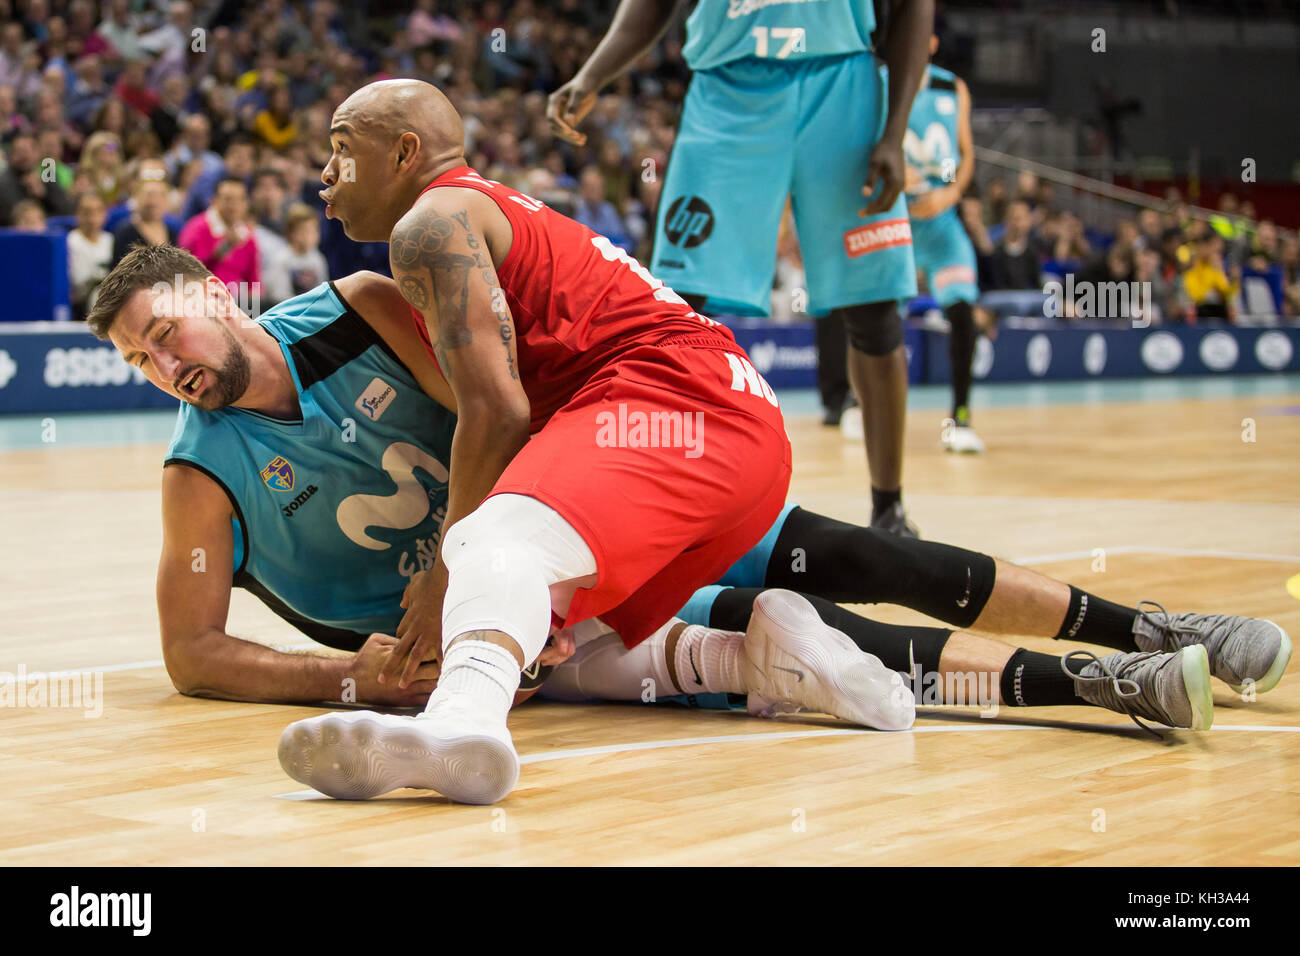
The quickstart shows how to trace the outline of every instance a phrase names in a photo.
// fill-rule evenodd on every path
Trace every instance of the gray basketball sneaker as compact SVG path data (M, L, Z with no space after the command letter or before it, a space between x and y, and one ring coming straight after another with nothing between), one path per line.
M1206 651L1202 645L1194 644L1171 653L1151 652L1116 652L1100 658L1085 649L1072 651L1062 657L1062 669L1073 678L1079 696L1086 701L1116 712L1127 714L1141 727L1150 730L1137 718L1143 718L1173 727L1207 731L1213 723L1213 702L1210 690L1210 675ZM1072 673L1065 664L1069 659L1076 656L1092 658L1079 674Z
M870 527L875 530L898 535L899 537L919 539L919 530L908 518L904 509L900 502L895 502L886 510L871 521Z
M1138 646L1147 651L1172 651L1191 645L1205 646L1213 676L1224 681L1240 693L1252 683L1257 694L1268 691L1279 682L1291 656L1292 644L1286 632L1272 621L1237 616L1188 613L1172 615L1156 602L1142 601L1138 605L1139 614L1134 624L1133 633ZM1144 610L1146 604L1157 611Z

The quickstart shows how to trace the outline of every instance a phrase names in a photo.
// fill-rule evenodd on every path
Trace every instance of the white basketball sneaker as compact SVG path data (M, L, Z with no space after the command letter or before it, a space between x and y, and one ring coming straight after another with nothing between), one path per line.
M282 731L278 749L280 764L290 777L334 798L355 800L367 799L402 787L433 790L461 804L492 804L502 799L513 789L519 775L519 760L505 722L485 721L479 711L472 712L454 698L446 698L417 718L366 711L337 712L297 721Z
M985 449L984 443L969 425L957 425L952 427L944 443L946 449L951 452L969 454L982 454Z
M751 712L769 714L801 709L831 714L848 721L882 730L903 730L912 726L915 716L915 700L899 673L888 668L876 657L861 651L845 634L823 622L810 602L791 590L765 590L756 598L744 642L741 670L746 684Z

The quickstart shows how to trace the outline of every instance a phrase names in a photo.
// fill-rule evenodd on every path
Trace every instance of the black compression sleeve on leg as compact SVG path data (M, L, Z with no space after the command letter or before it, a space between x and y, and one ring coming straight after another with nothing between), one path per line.
M765 584L818 596L839 603L889 603L909 607L957 627L969 627L978 618L993 589L996 563L990 556L939 543L906 538L853 525L795 507L780 531L768 564Z
M960 301L949 306L944 312L951 326L949 345L952 373L953 412L968 406L971 381L971 366L976 341L972 303Z
M940 655L953 631L940 628L884 624L854 614L825 599L805 594L824 622L846 634L862 650L878 657L890 669L908 673L913 659L923 673L938 672ZM729 588L719 593L713 604L710 617L710 627L733 631L743 631L747 629L754 601L762 589L750 588Z

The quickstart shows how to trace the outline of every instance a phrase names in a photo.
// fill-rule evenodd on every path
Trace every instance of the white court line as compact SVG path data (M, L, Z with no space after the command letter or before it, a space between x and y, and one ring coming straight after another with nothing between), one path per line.
M618 744L526 755L520 757L521 765L582 757L711 744L857 735L872 735L880 737L880 733L860 728L781 732L687 738ZM907 731L887 734L889 737L913 734L938 733L1045 731L1069 729L1063 727L1020 724L989 724L968 726L950 725L914 727ZM1228 725L1213 728L1205 733L1220 731L1244 731L1290 733L1300 733L1300 726ZM307 789L278 795L273 798L298 801L330 798L312 789ZM1095 727L1106 726L1088 724L1080 726Z
M1122 546L1101 548L1108 555L1140 554L1145 553L1178 556L1223 558L1228 559L1300 563L1300 555L1234 552L1209 549L1184 549L1153 546ZM1011 563L1021 565L1030 565L1088 558L1093 557L1096 549L1012 558ZM52 673L57 676L151 668L164 666L164 661L158 660L58 671ZM293 650L315 646L314 642L304 641L274 646L274 650ZM12 683L15 679L11 676L0 676L0 683Z
M54 671L29 671L24 673L24 680L30 680L39 677L51 677L74 676L85 674L102 673L160 668L165 666L165 661L159 660L142 661ZM278 651L292 651L319 646L310 641L304 641L281 645L276 645L271 648ZM11 684L17 681L16 675L0 670L0 684Z
M1108 555L1142 554L1144 553L1192 557L1202 557L1294 563L1300 563L1300 555L1290 555L1263 553L1246 553L1206 549L1188 549L1151 546L1118 546L1113 547L1017 558L1010 559L1011 563L1025 565L1048 563L1094 557L1096 550L1102 550Z
M45 678L146 669L163 667L164 663L162 660L143 661L93 667L51 671L27 671L23 676L24 681L40 678ZM14 684L17 680L17 675L7 672L0 672L0 684Z

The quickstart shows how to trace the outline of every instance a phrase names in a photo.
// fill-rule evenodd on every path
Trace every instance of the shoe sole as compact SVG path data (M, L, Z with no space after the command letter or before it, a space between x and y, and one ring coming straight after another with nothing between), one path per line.
M766 639L802 664L831 694L834 704L833 715L855 723L881 730L903 730L911 727L915 718L915 706L908 706L905 714L888 713L881 706L879 684L884 665L863 659L863 652L845 638L850 646L842 646L834 639L834 630L824 623L811 604L801 597L795 602L781 596L795 592L763 591L755 600L753 613L762 615ZM902 687L903 697L912 705L913 697Z
M1292 643L1288 633L1273 621L1265 621L1277 629L1281 638L1279 650L1268 670L1258 681L1254 682L1253 689L1256 693L1264 693L1274 688L1282 677L1289 663L1292 653ZM1233 690L1239 693L1245 692L1250 685L1240 684L1230 684Z
M1208 659L1208 655L1203 645L1189 645L1181 650L1181 667L1184 684L1192 709L1192 719L1189 729L1201 731L1211 729L1213 722L1213 700Z
M479 805L495 803L507 795L518 781L519 763L513 748L493 736L472 734L443 739L420 733L411 727L394 727L368 714L331 714L292 724L281 734L278 749L280 764L290 777L336 799L363 800L404 787L436 791L456 802Z

